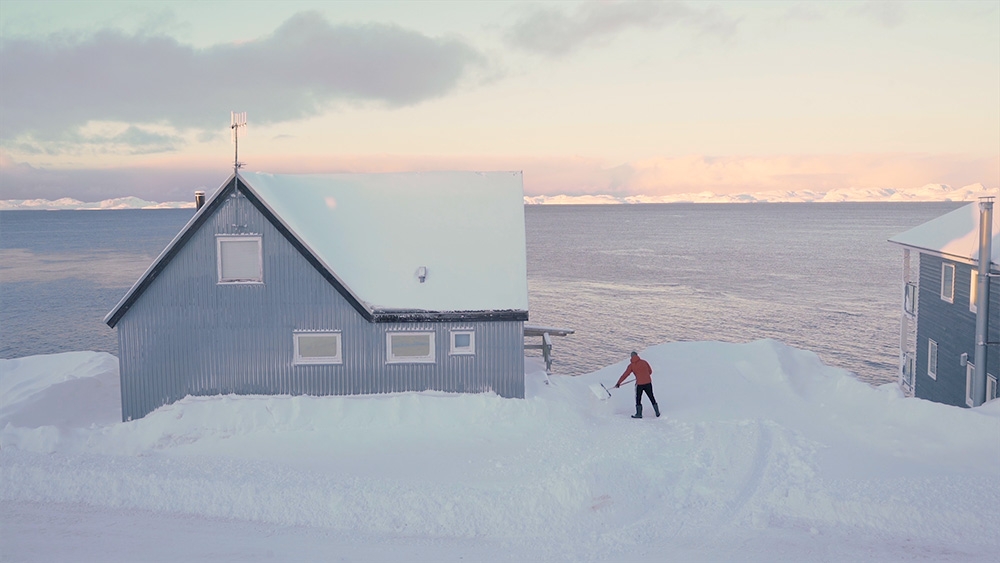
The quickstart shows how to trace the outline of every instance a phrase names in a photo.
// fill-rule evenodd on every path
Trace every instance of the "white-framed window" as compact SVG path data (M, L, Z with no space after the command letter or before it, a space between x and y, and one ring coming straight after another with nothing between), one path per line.
M989 374L987 374L986 398L985 398L987 402L997 398L997 377Z
M217 266L219 283L263 283L262 270L262 240L260 235L218 235L217 239Z
M293 365L316 364L342 364L342 337L340 331L297 331L293 333L294 345Z
M475 331L471 329L456 329L450 331L450 354L455 355L475 355Z
M937 368L938 344L934 340L928 339L928 356L927 373L931 378L936 380Z
M971 272L970 291L970 302L969 307L971 312L977 312L978 286L978 271L974 268Z
M942 264L941 281L941 286L940 295L941 299L949 303L953 303L954 300L955 264Z
M386 336L387 356L387 363L435 363L435 334L431 332L388 332Z
M973 396L975 373L975 366L970 362L966 364L966 388L965 399L966 405L970 407L974 406L974 400Z
M910 282L905 285L904 304L904 309L907 314L914 315L916 310L917 296L917 284Z
M914 385L914 378L916 370L916 359L912 353L905 353L902 370L903 384L908 388L912 389Z

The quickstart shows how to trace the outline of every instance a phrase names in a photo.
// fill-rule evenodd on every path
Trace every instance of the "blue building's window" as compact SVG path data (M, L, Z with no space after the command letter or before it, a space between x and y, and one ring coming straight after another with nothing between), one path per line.
M914 315L916 311L917 295L917 287L915 283L910 282L906 284L904 299L904 309L907 314Z
M953 303L954 299L955 271L955 266L952 264L942 264L941 283L941 289L940 293L941 299L949 303Z
M475 355L475 332L472 330L451 330L451 340L450 353L453 355Z
M387 363L435 363L435 357L434 332L392 332L387 334Z
M219 283L262 283L262 245L260 236L217 236L217 266Z
M970 311L974 313L977 312L978 288L978 272L976 269L972 269L971 273L970 290Z
M916 370L916 359L912 353L905 353L902 371L903 379L903 383L908 389L912 390L914 386L914 382Z
M294 337L294 364L343 364L342 355L341 333L337 332L295 332Z
M974 406L974 389L975 367L971 362L966 364L966 395L965 399L966 405L970 407Z
M997 377L988 374L987 379L986 400L987 402L997 398Z
M932 379L936 379L937 371L938 343L933 340L928 339L928 358L927 373Z

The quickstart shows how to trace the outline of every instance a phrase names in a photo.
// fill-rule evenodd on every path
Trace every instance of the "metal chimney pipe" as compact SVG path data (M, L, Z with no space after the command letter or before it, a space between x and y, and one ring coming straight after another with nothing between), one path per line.
M977 281L978 290L977 294L975 368L972 394L973 406L979 406L985 402L987 371L987 355L989 304L989 275L991 266L992 248L992 221L993 197L982 197L980 201L979 258Z
M205 202L205 191L196 191L195 196L196 210L201 208Z

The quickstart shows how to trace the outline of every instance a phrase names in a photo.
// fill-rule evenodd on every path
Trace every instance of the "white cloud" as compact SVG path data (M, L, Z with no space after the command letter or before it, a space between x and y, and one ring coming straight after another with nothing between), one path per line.
M682 3L644 2L627 1L623 2L586 2L571 12L547 7L534 9L515 22L505 33L505 42L514 47L550 56L565 55L585 45L603 42L631 29L655 30L672 25L684 26L702 33L729 36L735 32L737 21L712 8L692 8Z

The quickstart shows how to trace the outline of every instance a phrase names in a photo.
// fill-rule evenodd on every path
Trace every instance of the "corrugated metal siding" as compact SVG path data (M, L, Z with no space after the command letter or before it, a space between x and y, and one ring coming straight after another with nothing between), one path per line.
M969 310L972 266L945 260L934 255L920 254L920 260L916 360L915 396L937 402L965 407L966 368L960 365L960 357L962 353L968 354L968 361L973 362L975 355L975 332L976 314ZM1000 341L1000 282L995 278L990 279L989 341L995 342ZM954 264L956 269L954 298L952 304L941 299L941 269L944 262ZM938 343L937 379L933 379L927 375L929 338ZM995 345L988 348L988 372L993 375L1000 375L1000 352Z
M231 196L184 246L118 323L123 419L138 418L162 405L191 395L238 394L284 394L337 395L429 390L456 392L495 392L506 397L524 397L523 322L515 321L496 322L375 324L367 322L241 194ZM253 234L262 236L263 284L217 284L216 236L220 234ZM341 330L343 363L339 365L293 365L295 330ZM386 333L395 330L434 330L437 361L433 364L386 364ZM474 328L477 351L475 356L449 356L450 328Z

